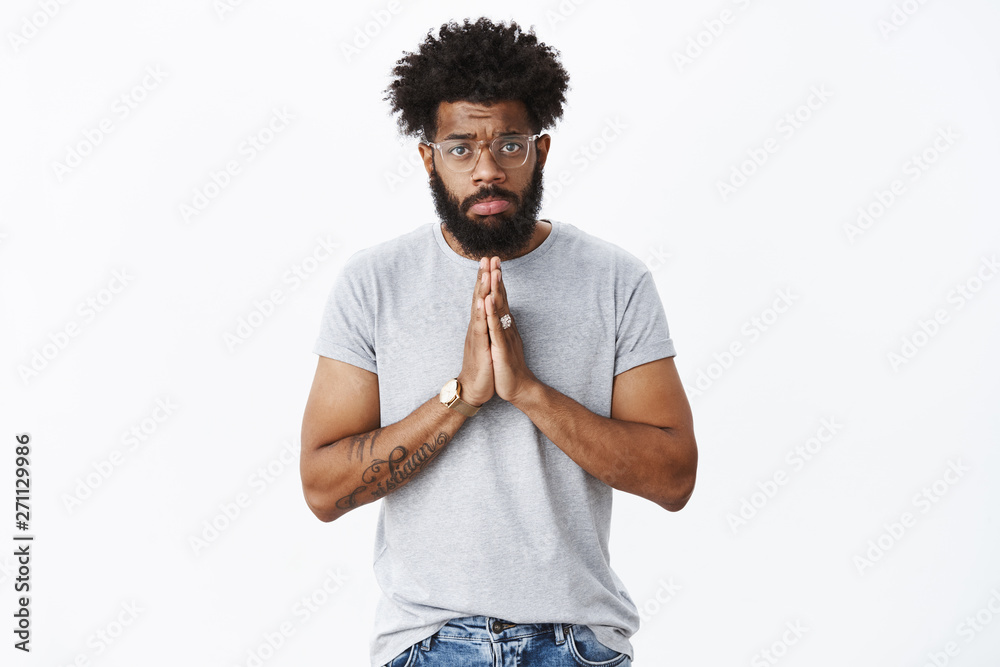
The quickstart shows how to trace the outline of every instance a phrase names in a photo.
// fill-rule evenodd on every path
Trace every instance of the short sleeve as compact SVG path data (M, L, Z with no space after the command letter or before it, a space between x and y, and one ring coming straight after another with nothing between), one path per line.
M614 374L617 375L640 365L663 358L675 356L674 344L671 339L664 309L650 271L643 265L641 274L627 298L625 307L616 334L616 350Z
M377 374L372 324L365 306L365 274L358 254L354 254L346 263L337 278L327 298L319 332L313 350L316 354L350 364Z

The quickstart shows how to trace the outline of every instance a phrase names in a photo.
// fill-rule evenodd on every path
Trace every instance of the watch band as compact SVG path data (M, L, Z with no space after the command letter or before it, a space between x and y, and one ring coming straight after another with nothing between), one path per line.
M468 417L474 416L478 412L480 408L472 405L464 401L460 397L456 396L454 400L449 404L445 404L449 407Z
M449 408L453 409L468 417L474 416L479 410L481 406L474 406L465 401L461 397L461 385L455 377L444 384L439 397L442 404Z

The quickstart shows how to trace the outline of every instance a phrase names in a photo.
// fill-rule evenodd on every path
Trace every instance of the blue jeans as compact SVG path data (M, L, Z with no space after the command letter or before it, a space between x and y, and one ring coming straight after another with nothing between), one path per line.
M386 667L622 667L631 667L631 662L627 654L617 652L598 642L593 632L586 625L542 623L538 624L515 624L484 615L452 619L433 635L405 650L393 659Z

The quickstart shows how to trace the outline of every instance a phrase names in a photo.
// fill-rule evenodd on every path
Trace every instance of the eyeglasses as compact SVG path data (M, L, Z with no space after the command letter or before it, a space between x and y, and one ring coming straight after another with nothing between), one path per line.
M450 170L456 172L468 172L473 170L479 159L482 147L486 140L454 139L437 143L421 142L438 150L444 165ZM497 137L489 142L489 149L498 166L504 169L517 169L526 163L531 144L543 134L533 135L510 135Z

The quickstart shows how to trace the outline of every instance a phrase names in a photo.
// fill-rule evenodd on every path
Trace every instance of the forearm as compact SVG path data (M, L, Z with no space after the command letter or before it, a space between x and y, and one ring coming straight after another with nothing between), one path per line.
M513 402L547 437L587 472L614 488L644 497L671 511L681 510L692 493L697 463L697 452L691 433L672 428L663 428L635 422L603 417L594 413L578 402L541 382L536 382Z
M316 515L325 521L333 521L354 508L374 501L405 485L440 453L466 419L464 415L443 405L436 394L399 422L364 433L351 436L315 448L302 465L303 484L307 503Z

